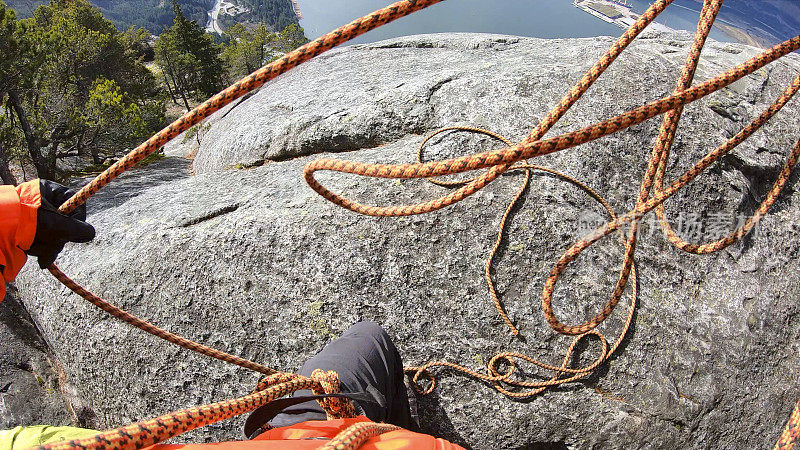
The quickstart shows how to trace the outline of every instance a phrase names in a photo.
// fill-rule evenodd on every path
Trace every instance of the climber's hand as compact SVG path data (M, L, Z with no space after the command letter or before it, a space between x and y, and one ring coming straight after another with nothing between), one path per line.
M53 181L45 180L40 180L41 204L37 212L37 227L33 243L27 253L37 257L40 268L44 269L52 264L67 242L85 243L91 241L95 235L94 227L85 222L86 216L86 205L81 205L68 215L58 212L58 207L77 192Z

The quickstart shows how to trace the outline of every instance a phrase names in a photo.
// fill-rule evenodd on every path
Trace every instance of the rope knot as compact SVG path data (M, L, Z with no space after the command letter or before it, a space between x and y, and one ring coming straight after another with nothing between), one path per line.
M335 371L324 371L320 369L316 369L312 372L311 377L307 377L297 374L281 372L269 375L259 380L254 392L259 392L271 387L292 381L300 381L301 383L286 391L286 395L298 389L310 388L314 395L334 394L341 393L340 381L338 375ZM317 400L326 413L328 420L335 419L356 417L356 412L355 407L350 399L344 398L324 398Z
M344 398L326 398L317 400L326 413L328 420L352 417L356 416L355 407L350 399ZM320 369L316 369L312 372L311 379L315 381L318 387L312 387L312 392L316 395L341 393L341 389L339 377L336 371L324 371Z

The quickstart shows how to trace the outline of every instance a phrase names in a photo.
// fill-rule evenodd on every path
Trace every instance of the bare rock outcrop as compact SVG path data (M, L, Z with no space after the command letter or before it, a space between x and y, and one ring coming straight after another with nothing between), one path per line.
M524 339L512 338L491 304L482 277L483 261L492 244L502 212L523 178L508 173L471 198L437 213L398 219L364 217L334 206L312 192L301 177L303 165L324 153L357 161L410 162L423 134L443 125L466 124L487 128L519 141L611 44L611 38L543 40L503 36L446 34L418 36L338 49L271 82L254 95L214 116L197 150L190 177L187 160L171 157L130 173L90 200L89 217L99 231L94 243L69 247L58 262L64 270L105 298L169 330L283 370L292 370L353 322L364 319L380 322L394 337L407 365L445 358L478 368L496 352L513 348L557 365L570 340L554 335L541 314L540 292L554 261L583 233L582 217L603 212L585 193L550 176L536 176L513 218L494 271L500 294ZM637 257L641 299L634 323L618 353L598 374L522 402L507 399L484 384L444 370L434 394L421 398L423 430L473 448L565 448L766 448L773 444L800 392L800 302L797 174L793 175L783 195L755 233L724 251L708 256L689 255L671 247L652 224L645 224ZM114 426L184 407L245 394L258 376L170 346L104 315L30 264L18 281L22 298L75 384L106 426ZM666 204L668 213L684 237L706 240L756 210L800 132L797 98L747 143ZM649 35L633 44L550 134L582 127L670 93L691 42L689 35ZM687 108L668 168L672 178L729 137L773 101L800 69L800 59L794 54ZM660 122L653 119L624 132L535 161L577 177L605 195L619 213L631 209ZM558 286L555 305L560 316L575 324L594 315L608 297L620 264L620 241L613 237L592 248L573 265ZM423 181L380 181L322 174L325 184L360 201L381 205L418 202L448 192ZM758 52L742 45L709 43L697 79L706 79ZM478 151L497 144L456 135L435 142L425 155L432 158ZM240 420L196 430L186 440L240 439ZM626 307L622 303L601 330L612 337L622 324ZM590 360L597 348L586 346L575 364Z

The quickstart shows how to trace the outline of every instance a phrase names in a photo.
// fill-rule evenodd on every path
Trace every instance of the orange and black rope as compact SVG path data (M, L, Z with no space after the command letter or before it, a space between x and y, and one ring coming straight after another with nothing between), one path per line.
M395 425L382 423L360 422L349 427L330 440L329 442L321 446L319 450L345 450L358 448L371 438L385 433L401 429L401 428Z
M516 352L503 352L496 355L487 364L486 373L481 373L457 364L445 361L437 361L416 367L407 367L406 372L410 374L415 382L419 382L421 376L425 376L431 383L424 389L417 389L422 393L430 393L435 387L435 380L429 372L431 368L438 366L446 367L492 383L497 390L510 397L517 398L526 398L537 394L550 387L582 378L589 375L615 352L632 323L638 291L634 265L633 269L631 304L626 320L615 342L609 347L607 340L601 333L593 331L575 337L560 365L556 367L539 361L527 355ZM502 307L491 272L494 259L503 239L510 214L524 194L534 171L548 173L577 186L602 205L612 220L616 218L613 208L602 196L585 184L565 174L545 167L519 163L512 166L508 171L525 170L525 179L516 194L508 205L500 222L497 237L484 265L484 274L491 298L500 315L513 334L518 335L518 331ZM601 354L588 366L576 369L567 367L577 344L586 337L595 337L602 345ZM513 380L511 376L516 368L516 359L520 359L541 368L555 373L551 379L541 382L530 382L522 380ZM447 132L468 132L486 135L511 146L510 141L490 131L471 127L448 127L436 131L423 140L418 150L418 159L421 163L424 145L437 135ZM473 180L466 180L453 182L428 179L435 184L453 187L467 183ZM504 374L497 369L499 363L505 363L510 368ZM508 388L519 388L523 390L512 391Z
M800 87L798 76L774 104L729 141L707 155L666 188L663 181L670 149L683 106L721 89L800 47L800 36L788 40L710 80L691 87L697 61L722 0L705 0L695 40L674 94L577 131L546 139L542 138L640 32L673 0L657 0L624 34L529 135L516 146L487 130L469 129L504 141L506 148L447 160L394 165L359 163L330 159L315 160L307 165L303 175L310 186L331 202L359 213L380 216L401 216L433 211L451 205L480 190L507 170L525 170L526 182L505 211L494 247L486 261L485 275L494 304L513 333L518 332L500 304L491 276L492 262L503 236L510 210L516 205L533 171L546 171L578 186L604 205L612 220L577 242L558 260L545 283L541 300L546 319L556 332L576 336L558 367L515 352L502 352L492 357L484 374L453 363L440 361L408 369L417 381L423 375L433 384L435 380L428 368L444 365L492 383L500 392L513 397L527 397L555 385L585 377L606 360L615 351L630 324L636 304L636 279L632 278L631 305L623 331L612 346L595 328L611 314L634 271L637 222L655 208L667 238L679 248L697 253L710 253L731 244L754 226L777 199L800 156L800 140L794 148L776 182L753 217L727 237L708 244L695 245L682 241L667 224L661 205L765 123L790 100ZM169 333L114 306L84 289L53 265L49 269L56 278L74 292L119 319L176 345L268 375L252 395L180 411L80 440L50 445L43 448L107 448L132 449L150 445L195 428L250 411L269 401L299 389L310 389L315 392L334 392L339 388L336 373L316 372L309 378L277 371ZM618 217L600 195L584 184L554 170L528 164L527 159L581 145L662 114L666 114L634 210ZM384 24L441 1L437 0L403 0L356 20L309 43L235 83L168 126L98 176L61 207L62 212L70 212L106 184L175 137L224 106L292 68L340 44ZM560 323L550 305L556 282L569 264L591 244L630 224L624 240L625 254L620 277L609 301L597 316L583 324L572 326ZM331 192L314 179L315 171L328 170L379 178L426 178L456 174L488 167L487 173L470 179L449 195L418 205L380 207L363 205ZM354 449L371 437L396 428L385 424L357 424L330 441L327 448ZM583 368L570 368L569 363L577 342L586 337L597 338L603 350L594 362ZM510 381L519 359L555 373L545 382ZM352 415L352 404L325 401L323 405L331 418ZM497 368L500 362L509 366L504 372Z
M168 414L158 418L98 434L92 438L49 445L39 448L105 448L124 449L142 448L204 425L251 411L270 401L300 389L311 389L316 392L338 391L338 378L335 373L320 374L315 380L284 373L203 345L163 330L103 300L71 279L54 264L47 269L66 287L104 311L142 330L187 349L268 375L272 382L261 383L262 391L240 398ZM144 158L160 149L164 144L226 105L294 67L336 46L382 25L434 4L443 0L402 0L351 22L291 52L244 78L187 113L139 146L94 179L60 207L60 212L70 212L119 175L133 167ZM352 415L353 409L349 400L325 399L321 404L331 417ZM354 433L347 429L343 434L347 442L357 443L361 441L349 437ZM356 435L364 435L358 429Z
M251 411L271 401L285 396L302 389L321 390L320 378L327 374L313 374L311 378L292 374L271 374L272 379L255 392L246 396L202 406L189 408L107 431L85 438L51 444L39 447L41 449L61 450L74 449L88 450L97 449L126 449L141 448L158 443L177 435L215 422L237 416Z
M783 432L779 438L773 450L793 450L798 445L800 445L800 401L797 402Z

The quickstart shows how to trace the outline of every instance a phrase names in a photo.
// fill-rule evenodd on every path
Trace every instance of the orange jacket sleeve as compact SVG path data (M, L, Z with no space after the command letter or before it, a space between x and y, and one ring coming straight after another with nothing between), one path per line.
M155 445L144 450L253 450L282 449L305 450L317 449L328 440L354 423L370 421L366 417L360 416L352 419L340 419L325 421L306 421L291 426L273 429L265 432L252 440L201 444ZM359 450L398 450L403 449L426 450L463 450L463 448L450 442L427 435L400 429L370 438Z
M25 251L31 247L35 236L37 219L37 211L41 204L40 184L38 179L21 184L16 187L8 185L0 186L0 270L3 279L0 285L0 303L5 295L5 283L13 281L26 262L27 258Z

